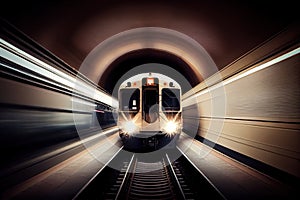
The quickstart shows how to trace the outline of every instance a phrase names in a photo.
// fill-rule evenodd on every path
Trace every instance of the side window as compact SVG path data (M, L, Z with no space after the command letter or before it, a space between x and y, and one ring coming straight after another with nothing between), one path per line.
M165 88L163 89L162 90L162 109L165 111L179 111L180 109L180 90L178 89L173 89Z
M119 104L120 110L125 111L134 111L138 112L140 108L140 90L136 88L127 88L125 89L121 89L119 95Z

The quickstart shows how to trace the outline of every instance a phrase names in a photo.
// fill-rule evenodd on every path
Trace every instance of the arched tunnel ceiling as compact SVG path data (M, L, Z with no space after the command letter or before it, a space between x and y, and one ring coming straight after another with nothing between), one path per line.
M199 82L199 78L193 73L193 71L188 64L178 57L171 54L167 52L153 49L145 49L128 52L114 61L101 77L98 84L103 86L102 87L106 88L108 92L112 93L113 89L114 89L115 85L125 73L132 69L132 66L139 66L143 64L150 63L158 63L170 66L182 74L182 75L187 81L188 79L191 86L195 86ZM157 70L159 69L153 68L155 69L151 72L162 73L164 72ZM172 77L172 73L169 73L168 76L176 80L176 77ZM188 91L183 90L184 93ZM127 78L131 78L124 76Z
M192 0L180 1L168 0L162 1L156 0L148 1L96 0L74 1L41 1L31 0L29 1L9 1L6 5L2 5L1 18L7 21L62 59L77 70L88 54L99 44L114 35L127 30L143 27L162 27L180 32L192 38L205 48L219 69L220 69L279 32L297 19L297 7L294 1L275 2L271 1L206 1ZM111 90L112 85L121 74L136 64L141 64L145 62L157 62L170 65L179 71L190 80L193 86L202 80L194 78L183 61L165 52L155 51L147 48L141 51L128 52L113 62L100 81L107 90ZM119 69L120 64L125 68ZM116 75L111 79L112 74Z

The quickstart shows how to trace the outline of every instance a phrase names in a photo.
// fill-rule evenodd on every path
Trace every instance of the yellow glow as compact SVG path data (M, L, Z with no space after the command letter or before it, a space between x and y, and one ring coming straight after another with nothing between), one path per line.
M138 131L138 127L136 125L133 121L126 121L125 123L124 121L123 127L124 131L128 133L128 134L132 134Z
M168 121L165 125L164 130L166 133L171 135L176 133L178 131L179 125L177 122L173 121Z

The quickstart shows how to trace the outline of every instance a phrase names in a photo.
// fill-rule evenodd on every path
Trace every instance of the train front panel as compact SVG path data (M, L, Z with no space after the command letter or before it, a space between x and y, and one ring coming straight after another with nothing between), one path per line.
M121 84L118 95L119 101L118 124L120 128L120 136L124 144L131 149L149 148L150 147L156 149L166 145L172 140L178 137L181 132L182 126L182 116L181 114L182 110L180 101L181 97L181 87L173 80L149 75L134 79L132 78Z

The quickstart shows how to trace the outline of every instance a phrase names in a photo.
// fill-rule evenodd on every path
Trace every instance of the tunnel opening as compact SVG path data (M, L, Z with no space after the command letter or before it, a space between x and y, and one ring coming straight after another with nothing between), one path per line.
M99 80L98 84L113 96L118 99L119 98L117 90L122 83L127 83L127 80L139 74L146 73L156 73L161 74L167 76L180 84L181 88L181 93L183 95L204 80L202 75L199 75L199 72L194 69L195 67L182 58L169 52L162 50L147 48L128 52L119 57L112 62L105 70L101 76ZM199 126L199 122L195 121L191 128L185 127L183 122L183 130L189 135L194 138L198 131ZM194 104L192 111L194 116L198 116L199 114L197 104ZM191 109L183 109L182 117L187 111L190 115ZM190 126L190 122L186 124Z
M137 66L150 63L154 63L166 65L172 68L180 73L185 79L189 81L189 84L193 87L200 83L203 79L202 76L199 80L199 75L194 71L190 65L181 58L177 56L166 51L154 49L146 48L148 49L143 49L131 51L121 56L112 62L107 68L99 80L98 84L110 93L112 94L115 87L117 88L119 87L118 82L121 78L121 77L125 80L129 78L126 74L127 72ZM166 74L159 68L152 67L152 72L164 74L169 76L175 80L179 79L171 74ZM183 93L187 92L189 88L182 88Z

